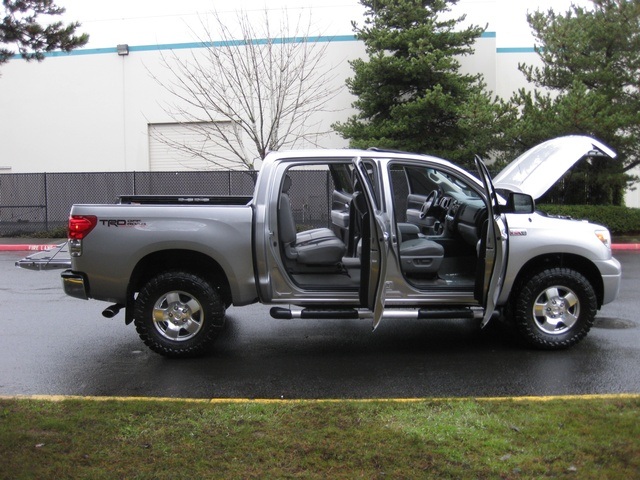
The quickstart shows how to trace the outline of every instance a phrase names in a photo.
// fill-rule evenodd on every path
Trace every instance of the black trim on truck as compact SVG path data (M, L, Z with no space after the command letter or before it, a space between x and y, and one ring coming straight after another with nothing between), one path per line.
M123 195L118 198L118 204L146 204L165 205L170 204L199 205L246 205L254 198L251 196L215 196L193 195L137 195Z

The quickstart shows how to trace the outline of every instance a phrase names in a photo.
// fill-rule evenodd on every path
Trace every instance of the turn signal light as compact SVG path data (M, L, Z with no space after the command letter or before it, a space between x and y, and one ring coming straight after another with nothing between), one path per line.
M594 232L597 237L607 248L611 248L611 236L609 231L607 230L597 230Z
M81 240L87 236L97 224L97 217L92 215L73 215L69 217L68 230L68 235L69 239L77 240Z

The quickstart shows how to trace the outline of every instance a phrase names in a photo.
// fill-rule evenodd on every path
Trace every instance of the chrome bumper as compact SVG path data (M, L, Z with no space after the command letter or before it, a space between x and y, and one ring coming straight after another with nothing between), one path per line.
M72 297L86 300L89 298L88 293L88 282L83 273L74 272L71 270L65 270L61 275L64 292L68 295Z

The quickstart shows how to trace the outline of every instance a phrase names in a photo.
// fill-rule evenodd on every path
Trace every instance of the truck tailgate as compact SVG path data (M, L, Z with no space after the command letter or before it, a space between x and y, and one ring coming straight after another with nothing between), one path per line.
M66 269L71 268L71 259L69 254L67 241L50 250L35 253L15 262L16 267L32 270L43 270Z

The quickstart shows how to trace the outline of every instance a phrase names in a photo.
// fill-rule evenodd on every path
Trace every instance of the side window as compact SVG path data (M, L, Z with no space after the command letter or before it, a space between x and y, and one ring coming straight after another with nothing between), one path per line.
M353 167L349 164L331 164L329 167L330 172L336 191L346 194L353 195Z
M353 194L352 171L351 162L337 162L333 163L319 163L311 165L295 165L288 168L281 187L281 191L287 194L296 230L300 232L320 228L327 228L331 229L340 236L341 231L348 228L347 220L349 212L348 205Z
M410 186L411 193L422 195L428 195L431 191L440 189L437 180L437 174L435 170L431 168L422 168L410 166L406 168L408 181Z
M294 166L288 169L284 179L282 191L288 195L291 211L298 232L322 227L328 227L330 223L330 216L331 200L328 193L334 190L334 184L327 165L318 164L311 166Z
M377 170L373 162L371 161L364 160L363 163L368 181L373 192L375 204L377 209L381 209L383 206L380 185L380 181Z

